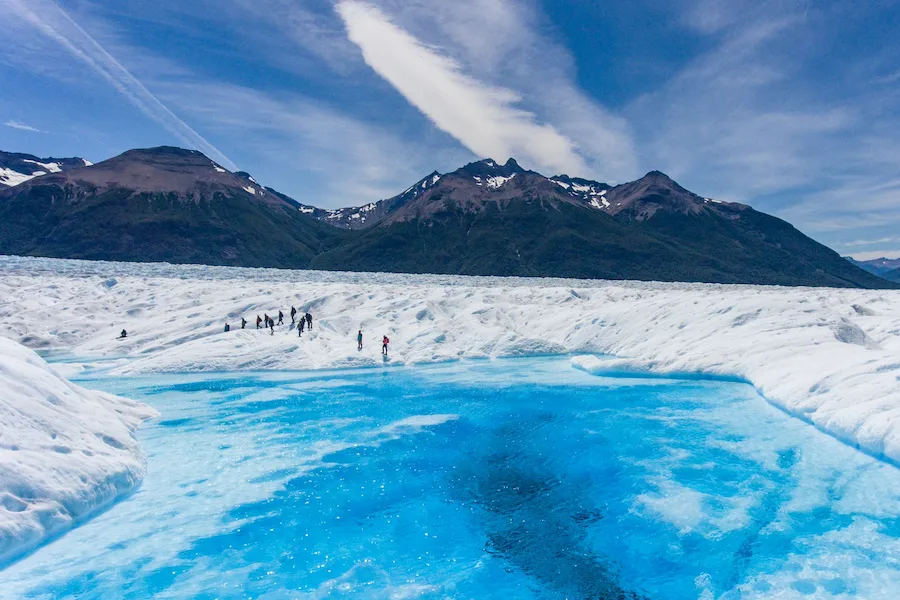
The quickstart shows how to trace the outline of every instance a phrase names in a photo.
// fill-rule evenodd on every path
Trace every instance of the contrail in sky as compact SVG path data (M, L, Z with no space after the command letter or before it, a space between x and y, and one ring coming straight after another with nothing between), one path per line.
M238 168L232 161L176 115L167 107L52 0L28 0L27 4L22 0L0 0L17 15L49 38L60 44L65 50L88 65L128 99L137 108L146 115L160 124L188 147L198 149L234 172Z

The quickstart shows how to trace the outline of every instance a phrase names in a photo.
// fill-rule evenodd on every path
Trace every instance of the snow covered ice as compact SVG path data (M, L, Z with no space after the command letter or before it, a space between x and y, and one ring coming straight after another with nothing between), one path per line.
M0 264L0 326L4 334L34 348L52 349L80 357L118 358L117 374L265 369L314 369L382 364L379 341L383 333L391 337L390 363L418 363L474 358L564 353L614 356L613 361L603 358L574 358L575 366L595 371L610 367L665 373L698 372L743 379L753 384L770 402L868 453L900 463L900 292L751 286L317 272L4 258ZM313 332L301 338L284 326L271 336L255 331L255 315L288 313L292 305L315 316ZM366 342L364 352L356 352L355 335L362 328ZM127 340L114 340L123 327L130 332ZM248 330L240 331L241 315L249 321ZM224 322L232 324L232 332L223 334Z
M88 391L65 380L34 352L8 339L0 338L0 565L36 546L46 538L60 532L124 495L140 482L144 474L145 458L134 436L135 429L142 420L156 413L142 404L100 392Z
M71 357L34 381L62 386L93 402L82 406L86 414L102 414L101 430L123 443L125 450L89 460L72 441L72 453L57 453L46 439L35 449L34 465L64 463L89 472L74 513L67 504L69 521L119 496L140 480L142 461L131 434L148 409L71 386L53 374L82 375L101 367L110 375L293 369L323 369L440 362L463 359L570 353L573 367L599 375L615 373L702 374L750 382L772 404L827 433L878 458L900 464L900 292L889 291L599 281L347 273L93 262L0 257L0 328L1 334L29 347ZM276 328L274 336L255 329L256 315L285 313L288 324L291 305L314 316L313 329L300 337L287 325ZM122 474L114 489L96 490L90 484L109 471ZM55 523L16 538L33 544L58 528ZM4 363L25 351L5 341L1 355ZM57 501L69 488L48 486L40 493ZM392 338L389 358L380 357L380 339L385 334ZM4 421L0 440L10 440L12 427ZM364 350L356 351L356 331L364 332ZM240 330L240 317L248 320L248 330ZM655 498L648 496L646 506L652 510ZM46 438L49 425L38 428ZM129 337L116 339L123 328ZM227 321L233 331L222 332Z

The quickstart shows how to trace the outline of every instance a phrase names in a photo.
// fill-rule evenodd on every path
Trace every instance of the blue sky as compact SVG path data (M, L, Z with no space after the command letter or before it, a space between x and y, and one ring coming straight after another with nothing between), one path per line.
M819 0L639 0L604 2L469 0L116 0L0 0L0 149L99 161L134 147L170 144L198 148L229 168L238 168L303 202L326 207L353 205L394 195L431 170L448 171L478 157L517 158L522 165L548 174L565 173L617 183L658 168L701 195L747 203L785 219L846 255L900 255L900 1L826 2Z

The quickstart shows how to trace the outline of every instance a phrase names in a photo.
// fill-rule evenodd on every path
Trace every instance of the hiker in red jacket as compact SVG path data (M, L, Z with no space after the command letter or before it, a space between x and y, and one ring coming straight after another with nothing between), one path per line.
M383 335L382 350L382 354L387 356L388 352L388 346L390 342L389 338L385 335L384 337Z

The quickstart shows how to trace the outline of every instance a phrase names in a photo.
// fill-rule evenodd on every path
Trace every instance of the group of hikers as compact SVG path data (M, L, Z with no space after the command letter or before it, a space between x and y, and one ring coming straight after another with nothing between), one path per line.
M292 305L290 312L292 326L296 323L298 333L298 337L302 337L303 329L308 328L311 332L313 320L312 316L309 312L299 315L299 321L297 317L299 313ZM270 317L265 312L263 318L257 315L256 320L256 330L261 328L270 330L270 335L274 335L274 328L276 324L280 325L284 324L284 313L279 309L277 324L274 318ZM390 342L388 336L384 335L382 341L382 355L386 356L388 353L388 346ZM361 351L363 347L363 335L361 329L357 333L358 351ZM241 329L245 329L248 323L242 316L241 321ZM228 333L232 327L226 322L223 330ZM122 337L125 337L124 329Z
M311 331L313 319L311 314L308 312L299 316L299 322L296 320L299 313L295 307L291 307L290 316L291 314L291 325L297 324L298 337L302 337L303 330L307 328ZM276 324L280 325L284 324L284 313L279 309L277 322L265 312L264 317L256 316L256 329L270 329L272 335L274 335L274 328ZM245 329L248 323L247 320L241 317L241 329ZM229 333L231 326L226 321L224 331Z

